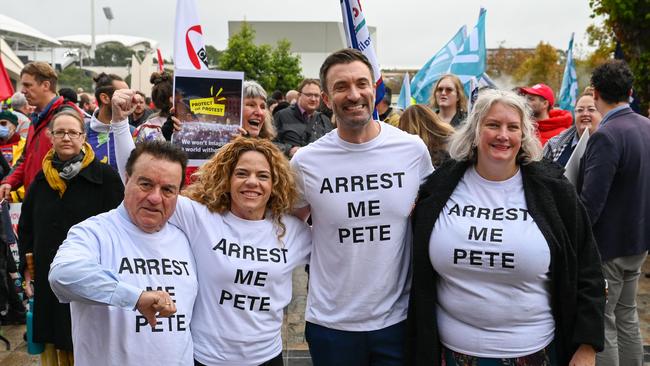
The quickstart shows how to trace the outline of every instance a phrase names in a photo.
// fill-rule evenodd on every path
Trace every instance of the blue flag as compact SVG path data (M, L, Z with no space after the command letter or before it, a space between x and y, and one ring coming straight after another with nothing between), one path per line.
M461 50L454 57L449 68L449 73L457 75L463 84L467 96L471 94L470 85L471 78L479 79L485 72L487 55L485 36L485 23L486 9L481 8L478 22L464 42Z
M343 22L348 48L354 48L362 52L368 59L373 67L374 80L375 84L376 95L375 106L384 98L385 89L379 66L370 34L361 5L360 0L340 0ZM374 117L378 120L378 113L375 107Z
M408 72L406 72L403 81L398 100L397 105L400 109L404 110L412 104L411 90L410 83L410 77Z
M559 95L559 108L564 110L573 111L576 101L577 103L578 83L574 61L573 58L573 51L574 33L572 33L567 52L567 59L562 82L561 89Z
M462 46L467 33L466 26L463 25L448 43L431 58L427 62L416 74L411 81L411 94L416 103L421 104L428 104L431 95L433 84L448 70L452 60Z

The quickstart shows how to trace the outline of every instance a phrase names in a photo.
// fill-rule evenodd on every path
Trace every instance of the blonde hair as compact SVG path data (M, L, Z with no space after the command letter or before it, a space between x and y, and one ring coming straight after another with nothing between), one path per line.
M270 166L272 179L272 191L266 206L270 213L274 223L279 227L278 240L286 234L286 228L281 219L282 215L290 213L297 198L297 192L295 186L295 179L288 162L284 155L270 140L257 138L244 137L240 136L220 148L215 155L194 174L195 182L186 189L182 194L187 197L206 206L212 213L223 213L230 210L232 202L230 194L230 179L238 161L245 152L252 151L258 152L265 156Z
M427 106L415 104L410 106L404 111L400 117L398 127L402 130L408 133L417 135L422 139L429 150L432 160L438 156L437 152L441 150L446 150L448 139L453 133L454 129L450 124L445 122ZM440 165L441 161L434 161L434 166Z
M438 80L432 88L431 93L430 104L433 110L439 109L440 107L435 96L436 91L440 83L445 79L450 79L456 89L457 97L456 111L467 112L467 108L468 102L467 97L465 94L464 88L460 79L456 75L452 74L443 74Z
M264 124L263 123L259 133L259 138L265 138L263 139L273 140L277 135L277 133L274 126L273 119L272 115L269 110L265 110Z
M521 147L517 155L517 163L522 164L527 164L531 162L541 160L542 156L542 147L540 142L536 135L536 127L530 115L528 106L523 98L517 94L511 91L489 89L480 92L478 98L473 107L465 123L452 135L449 147L449 152L452 159L459 161L469 161L476 162L477 156L477 147L480 135L481 123L486 117L493 105L499 103L512 108L516 110L521 119L521 126L522 136Z

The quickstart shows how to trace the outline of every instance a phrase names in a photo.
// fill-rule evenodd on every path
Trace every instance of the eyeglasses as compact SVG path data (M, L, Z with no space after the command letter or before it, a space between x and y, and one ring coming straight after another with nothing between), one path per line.
M72 131L56 130L58 131L53 131L52 134L55 138L62 139L63 139L66 134L69 138L73 140L78 139L85 133L77 131Z
M316 93L299 93L301 94L308 98L315 99L316 99L320 98L320 94Z

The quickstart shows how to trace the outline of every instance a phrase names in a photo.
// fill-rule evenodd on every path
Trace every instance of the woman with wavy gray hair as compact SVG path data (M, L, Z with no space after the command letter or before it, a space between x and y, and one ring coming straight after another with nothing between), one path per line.
M468 119L450 139L450 159L432 174L421 188L413 216L414 237L413 278L408 318L409 328L410 365L572 365L595 365L595 352L602 350L604 338L603 319L605 292L599 257L584 208L577 198L575 190L557 167L541 161L541 148L524 100L510 91L486 90L480 94Z

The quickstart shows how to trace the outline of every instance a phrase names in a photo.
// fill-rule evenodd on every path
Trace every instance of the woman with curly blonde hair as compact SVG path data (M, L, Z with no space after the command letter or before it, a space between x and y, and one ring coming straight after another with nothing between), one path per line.
M233 209L233 203L238 211L241 207L235 196L231 195L232 183L230 177L234 176L240 157L249 152L255 152L264 157L268 163L271 175L273 177L270 195L264 205L265 209L276 224L280 230L277 236L279 240L286 234L286 228L282 220L282 215L290 213L297 196L293 174L286 159L276 147L265 139L238 138L226 145L215 154L212 159L202 166L194 175L196 179L192 185L187 188L183 195L207 207L210 212L222 214Z
M281 331L284 309L291 300L293 268L307 264L311 251L311 231L305 223L289 214L297 195L293 174L284 155L269 139L240 136L220 148L214 156L195 173L196 181L179 195L170 223L178 227L187 235L196 263L199 287L190 325L194 346L195 365L212 365L273 366L282 365L282 346ZM127 156L135 146L128 134L118 134L115 141L119 156Z
M307 263L311 249L311 233L305 223L292 216L288 215L297 196L292 172L282 152L269 140L261 138L238 137L218 150L214 156L195 173L197 180L179 198L171 223L181 228L187 235L195 257L199 283L199 291L195 304L191 326L194 345L195 365L282 365L282 344L281 333L283 310L291 301L292 269Z

